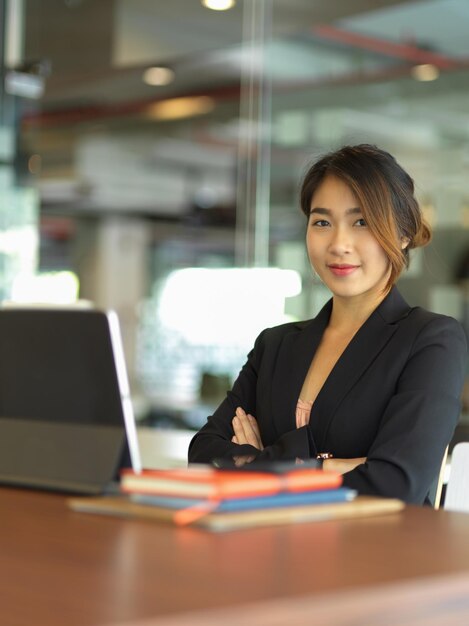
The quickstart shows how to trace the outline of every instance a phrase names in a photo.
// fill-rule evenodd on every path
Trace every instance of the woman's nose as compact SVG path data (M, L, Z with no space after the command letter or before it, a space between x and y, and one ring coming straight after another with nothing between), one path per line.
M347 228L338 228L333 229L329 247L330 252L338 255L345 254L351 251L353 247L353 243L351 234Z

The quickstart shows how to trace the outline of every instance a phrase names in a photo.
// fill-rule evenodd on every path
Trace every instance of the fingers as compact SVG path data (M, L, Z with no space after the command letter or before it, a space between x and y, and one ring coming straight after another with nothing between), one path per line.
M238 407L236 410L236 414L232 421L232 425L237 442L239 445L248 444L253 446L262 451L263 446L258 425L254 417L246 413L242 408Z
M235 456L233 457L235 464L236 467L240 467L247 463L251 463L254 459L256 457L252 456Z
M248 414L247 416L249 420L251 426L259 442L261 443L261 437L259 427L257 421L252 415Z
M258 448L259 446L259 442L257 434L252 425L252 423L243 409L237 408L235 417L233 418L232 423L234 432L239 444L248 444Z

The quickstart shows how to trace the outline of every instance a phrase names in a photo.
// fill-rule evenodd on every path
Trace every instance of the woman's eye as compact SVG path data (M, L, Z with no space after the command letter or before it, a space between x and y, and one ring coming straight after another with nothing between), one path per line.
M355 225L362 227L366 227L367 225L367 224L364 218L359 218L355 223Z
M311 224L313 226L323 227L327 227L329 224L330 223L326 220L320 219L318 220L313 220Z

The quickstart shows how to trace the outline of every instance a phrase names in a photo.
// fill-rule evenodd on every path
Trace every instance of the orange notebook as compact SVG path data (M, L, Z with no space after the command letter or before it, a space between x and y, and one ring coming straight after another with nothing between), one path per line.
M129 469L121 470L121 491L128 493L145 493L211 499L215 500L249 496L271 495L283 492L298 492L310 490L331 489L341 486L342 478L341 474L314 469L296 469L282 473L275 473L256 471L221 470L208 466L192 467L169 470L143 470L140 474Z

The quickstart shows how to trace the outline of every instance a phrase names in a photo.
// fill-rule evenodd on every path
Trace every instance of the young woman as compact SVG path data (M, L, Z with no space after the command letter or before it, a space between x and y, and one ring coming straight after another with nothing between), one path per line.
M467 363L467 348L464 334L457 320L408 305L394 285L409 259L409 249L424 245L432 238L414 195L413 181L390 154L370 145L347 146L320 159L306 174L301 191L301 207L308 220L306 240L311 266L334 296L313 320L268 328L260 334L230 393L193 439L189 451L189 462L210 462L216 458L232 458L239 464L255 459L286 460L323 458L323 468L342 472L344 485L357 489L359 493L401 498L408 503L426 503L430 487L436 477L459 416L461 391Z

